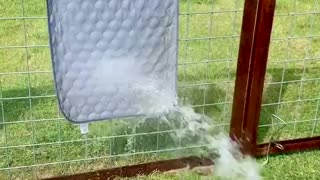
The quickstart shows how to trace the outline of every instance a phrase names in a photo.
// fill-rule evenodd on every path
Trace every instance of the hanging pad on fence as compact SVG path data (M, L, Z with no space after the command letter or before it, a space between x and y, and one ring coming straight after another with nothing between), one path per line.
M60 108L67 119L76 123L81 123L99 120L123 117L146 115L161 113L176 103L176 80L178 37L178 0L47 0L50 43L56 89Z

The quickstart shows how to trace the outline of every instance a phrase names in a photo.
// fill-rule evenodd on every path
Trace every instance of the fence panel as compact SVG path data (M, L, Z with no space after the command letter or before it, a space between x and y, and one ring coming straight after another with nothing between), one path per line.
M136 127L135 121L129 120L96 122L89 125L90 134L86 135L81 135L79 127L66 121L60 113L58 107L54 88L48 38L46 11L46 0L0 0L0 118L0 179L13 179L18 178L27 179L40 178L86 171L110 167L167 159L173 156L183 156L193 152L185 149L192 149L195 144L175 143L169 135L175 130L158 121L149 121L141 123ZM229 126L237 56L242 15L243 1L235 0L180 0L179 81L179 96L193 106L198 111L216 119L216 126L228 130Z
M270 53L263 97L263 102L260 120L258 142L261 143L269 143L270 141L285 140L295 140L293 143L298 139L305 138L319 137L320 133L318 121L320 83L319 64L320 56L319 52L320 33L319 29L320 5L318 1L307 1L295 0L293 1L278 1L277 5L272 34L272 40L270 46ZM305 139L305 147L310 140L312 139ZM292 147L292 149L301 149L298 145L296 148ZM287 142L283 144L291 144Z

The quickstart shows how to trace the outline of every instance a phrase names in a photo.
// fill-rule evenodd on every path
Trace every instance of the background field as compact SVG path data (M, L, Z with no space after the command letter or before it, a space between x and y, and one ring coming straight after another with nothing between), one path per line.
M48 40L45 0L0 0L0 143L0 179L28 179L80 172L109 167L152 161L196 153L197 149L191 148L195 144L190 142L175 143L169 135L174 130L156 120L145 122L135 129L136 121L129 120L101 122L90 124L90 132L88 136L81 136L78 126L68 123L59 112L54 90ZM274 139L287 139L320 135L319 111L320 85L320 2L316 0L278 0L270 53L262 113L259 132L259 142L266 142L270 140L273 130L283 126L282 122L272 118L273 113L287 123L285 128ZM242 16L243 0L180 0L179 97L189 100L197 112L203 113L215 119L216 128L227 132L230 119L234 81ZM263 170L264 179L320 179L318 151L271 157L269 164ZM191 174L182 174L178 176L154 175L144 179L196 179L201 177Z

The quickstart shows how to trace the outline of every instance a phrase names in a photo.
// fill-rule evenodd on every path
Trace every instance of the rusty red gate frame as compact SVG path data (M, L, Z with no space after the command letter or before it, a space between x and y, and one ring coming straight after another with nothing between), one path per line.
M230 137L241 145L243 152L257 157L269 154L283 153L320 148L320 137L307 138L275 142L274 144L267 143L263 144L257 144L258 129L264 84L264 80L266 71L269 47L275 10L276 0L245 0L243 19L237 68L235 88L233 102L232 117L230 127ZM175 159L123 167L101 170L93 172L57 177L47 179L56 180L61 179L66 180L77 179L113 179L117 177L132 177L140 175L147 175L155 171L162 172L185 168L185 167L210 166L214 164L210 159L195 157L187 157L185 158ZM275 144L280 144L284 148L280 149Z
M241 144L244 151L249 154L254 154L257 140L257 131L261 106L265 74L267 65L268 54L272 28L275 6L275 0L246 0L245 2L243 20L240 43L238 58L238 63L236 77L231 124L230 131L230 136Z
M271 35L275 9L276 0L246 0L245 3L239 53L234 97L230 133L231 138L238 142L242 145L242 150L246 153L257 157L269 154L283 153L320 148L320 137L305 138L274 142L273 143L257 144L258 128L259 122L266 69ZM282 148L278 148L280 144Z

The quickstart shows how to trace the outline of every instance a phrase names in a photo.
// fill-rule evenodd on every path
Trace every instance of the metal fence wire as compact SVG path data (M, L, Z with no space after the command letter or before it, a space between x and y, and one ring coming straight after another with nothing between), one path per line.
M184 143L176 143L172 140L170 134L175 130L162 124L158 121L148 121L136 128L132 128L133 123L123 120L105 121L89 124L89 135L81 135L78 125L74 125L65 120L59 112L55 93L48 40L48 36L45 0L0 0L0 154L0 179L32 179L87 171L109 167L140 163L147 161L154 161L184 154L194 146ZM229 125L237 56L242 17L243 0L180 0L179 75L179 97L186 99L199 112L203 113L215 119L217 127L228 131ZM289 18L292 27L304 27L311 23L309 30L296 32L294 28L290 28L291 34L287 37L283 34L279 34L278 40L274 39L272 47L288 48L283 55L283 59L272 59L269 68L270 73L277 71L283 71L282 76L272 76L269 86L281 87L281 91L293 91L298 94L293 99L283 99L285 93L281 93L277 101L268 103L277 103L278 115L293 123L297 131L301 125L309 123L311 128L316 126L317 115L315 110L318 106L316 84L315 69L305 67L316 67L316 56L320 53L314 46L317 42L316 33L319 29L313 28L314 24L320 22L316 20L318 13L296 13L278 16L277 20ZM305 122L294 121L290 118L280 114L281 107L286 106L289 102L301 111L308 111L310 116L296 119L313 119ZM306 86L311 86L312 92L308 97L305 92ZM300 71L299 75L287 75L292 71ZM278 69L272 70L273 63ZM303 52L309 52L304 56ZM268 127L271 123L265 123Z
M268 66L264 91L259 130L259 143L268 142L273 135L275 140L284 140L320 136L319 114L320 82L319 64L320 56L320 2L317 0L311 0L307 1L293 0L288 1L280 0L277 3L276 13L274 21L268 62ZM282 129L276 134L272 134L280 128Z

